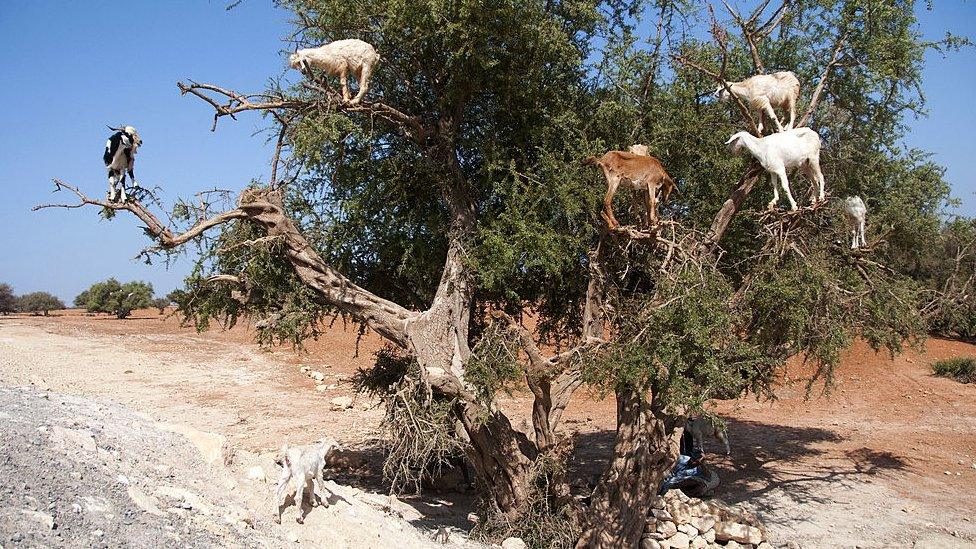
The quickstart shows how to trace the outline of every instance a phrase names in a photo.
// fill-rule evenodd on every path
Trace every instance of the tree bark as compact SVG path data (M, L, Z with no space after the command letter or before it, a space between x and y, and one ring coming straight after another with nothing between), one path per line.
M638 546L653 499L668 470L677 458L679 445L675 435L676 421L667 417L641 394L629 388L621 388L616 391L617 409L617 429L615 446L611 462L594 491L583 534L577 544L577 548L613 548Z

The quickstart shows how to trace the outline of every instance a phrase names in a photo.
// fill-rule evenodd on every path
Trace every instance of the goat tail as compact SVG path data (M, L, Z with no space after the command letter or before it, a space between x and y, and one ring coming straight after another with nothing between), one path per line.
M600 162L598 158L594 156L587 156L582 162L583 165L588 166L596 166L600 164Z

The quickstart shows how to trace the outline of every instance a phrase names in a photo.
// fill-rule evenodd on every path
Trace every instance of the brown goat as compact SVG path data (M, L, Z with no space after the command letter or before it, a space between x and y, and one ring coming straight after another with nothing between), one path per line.
M664 169L662 163L656 158L647 154L634 154L647 151L645 146L637 145L631 147L632 152L618 151L610 151L600 157L589 156L583 161L584 165L597 165L603 170L609 188L604 200L603 216L612 228L618 228L619 224L613 214L612 201L620 186L645 193L645 203L647 211L647 223L650 228L657 224L658 190L662 190L661 202L666 201L673 190L677 188L674 182Z

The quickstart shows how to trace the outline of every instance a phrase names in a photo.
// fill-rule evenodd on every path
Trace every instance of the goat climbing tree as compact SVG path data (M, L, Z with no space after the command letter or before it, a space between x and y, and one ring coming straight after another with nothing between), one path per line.
M245 314L256 321L263 341L300 341L313 336L327 317L342 314L383 337L417 364L417 381L431 397L449 401L489 509L505 518L491 534L521 534L537 545L577 543L582 547L636 546L655 490L676 457L675 438L686 414L706 410L709 399L770 394L773 378L789 357L803 352L819 367L813 377L829 380L839 352L858 334L894 350L920 330L913 283L883 264L889 245L877 237L866 250L851 252L834 242L844 230L829 205L811 205L795 213L763 212L750 194L764 173L757 165L729 155L721 145L729 134L754 125L744 104L730 110L704 99L703 90L769 66L792 67L800 77L807 109L800 123L830 127L828 189L880 197L872 210L878 226L893 215L935 216L947 189L925 161L889 148L904 113L922 107L915 91L925 48L956 43L924 44L914 32L913 10L877 0L762 3L748 17L726 9L743 36L731 38L711 11L682 2L517 2L488 7L481 2L288 0L278 3L296 15L296 40L308 46L354 35L373 44L381 56L366 100L351 106L319 75L250 95L208 83L179 83L180 92L200 99L213 109L213 123L252 111L270 116L275 148L268 182L248 185L228 207L217 212L209 192L196 203L178 201L166 223L142 201L110 202L89 197L74 184L55 179L56 189L76 194L77 203L38 206L101 207L105 213L128 212L143 222L153 245L146 257L197 244L201 255L178 305L202 327L212 318L232 323ZM682 188L655 232L629 227L609 233L598 215L602 183L579 163L585 156L636 142L648 144ZM585 384L616 397L617 429L610 461L587 507L573 501L563 468L569 452L559 421L578 388ZM518 429L493 398L493 390L522 383L532 393L531 430ZM559 540L540 538L519 526L542 502L566 523ZM711 25L712 43L688 39L690 26ZM478 354L490 337L507 350L486 361ZM929 202L911 205L882 198L919 192ZM875 168L868 177L857 167L867 161Z

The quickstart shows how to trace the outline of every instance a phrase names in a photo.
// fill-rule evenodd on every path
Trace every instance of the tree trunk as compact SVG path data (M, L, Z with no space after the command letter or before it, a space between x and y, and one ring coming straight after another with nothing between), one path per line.
M577 544L577 548L613 548L638 546L653 499L661 482L677 458L678 442L675 436L676 420L667 417L640 393L628 388L617 389L617 429L615 446L611 462L594 491L583 534Z

